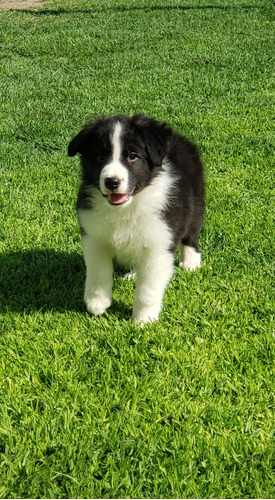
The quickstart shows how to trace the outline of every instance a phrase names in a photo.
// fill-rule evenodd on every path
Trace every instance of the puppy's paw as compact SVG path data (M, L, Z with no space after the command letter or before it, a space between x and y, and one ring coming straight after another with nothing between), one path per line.
M129 281L136 278L136 272L133 270L128 272L124 275L123 280L127 280Z
M158 309L151 307L144 307L139 310L135 311L133 311L132 320L135 323L139 324L143 326L148 323L151 323L158 320L159 314L159 309Z
M103 296L94 296L87 298L85 296L85 301L87 309L88 312L94 315L100 315L104 313L111 304L111 300L109 297Z
M179 267L187 271L189 270L192 271L200 267L201 263L201 256L200 252L197 252L193 247L185 246L181 255L181 258L179 263Z

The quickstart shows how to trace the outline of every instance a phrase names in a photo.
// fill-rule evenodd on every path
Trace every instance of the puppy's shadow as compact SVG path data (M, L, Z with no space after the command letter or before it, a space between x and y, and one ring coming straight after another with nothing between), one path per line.
M73 252L69 253L55 251L50 249L42 250L37 249L20 252L13 252L0 254L0 312L11 311L15 312L50 311L64 312L68 311L87 312L83 299L85 276L85 266L82 253ZM114 300L109 311L120 318L125 320L131 316L131 308L127 307L121 300ZM115 275L123 276L125 271L115 263Z
M76 252L69 253L63 252L57 252L51 249L43 250L34 250L19 252L4 253L0 255L0 311L10 310L16 312L26 312L36 310L48 310L63 311L68 310L85 311L85 306L83 303L83 292L85 276L85 268L83 257Z

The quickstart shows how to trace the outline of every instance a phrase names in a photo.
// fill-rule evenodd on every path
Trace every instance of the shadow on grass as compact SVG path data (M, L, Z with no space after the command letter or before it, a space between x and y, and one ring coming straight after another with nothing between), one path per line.
M22 312L29 313L35 310L42 311L52 311L63 312L67 311L86 312L83 296L85 277L85 267L83 256L76 252L68 253L48 250L32 250L0 254L0 312ZM110 309L119 319L131 317L131 310L120 301L114 301ZM125 272L115 264L115 273L122 276Z
M85 275L85 268L82 256L77 253L56 252L53 250L29 250L31 251L13 252L0 255L0 311L10 310L16 312L36 310L54 310L63 311L67 309L71 310L84 311L85 307L83 303L83 290Z
M181 5L175 6L168 5L164 6L135 6L131 7L123 6L110 7L100 9L100 8L95 9L91 8L75 9L62 8L56 9L12 9L25 13L39 16L40 15L54 15L56 16L64 14L97 14L107 12L115 12L119 13L135 11L169 11L173 10L177 11L200 10L208 10L212 9L225 11L229 10L233 10L262 9L266 7L262 5L228 5L224 6L220 5L209 5L199 6L185 5Z

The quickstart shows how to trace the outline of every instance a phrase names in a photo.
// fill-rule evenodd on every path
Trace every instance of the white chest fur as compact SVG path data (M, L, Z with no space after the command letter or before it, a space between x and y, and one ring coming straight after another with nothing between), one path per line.
M111 248L113 252L121 263L130 266L135 266L143 259L148 252L157 255L167 252L171 244L171 233L167 224L160 213L168 202L171 189L173 182L167 171L163 171L153 180L152 184L144 189L134 197L132 203L126 207L112 206L107 201L97 189L92 188L93 204L93 209L89 210L80 210L79 215L80 223L87 235L96 240L102 245Z

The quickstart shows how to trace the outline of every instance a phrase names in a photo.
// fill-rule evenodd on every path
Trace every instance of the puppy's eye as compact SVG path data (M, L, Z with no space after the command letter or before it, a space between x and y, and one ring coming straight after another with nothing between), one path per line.
M97 155L97 159L100 163L101 162L104 160L104 154L102 153L98 153Z
M132 153L129 154L128 159L131 161L135 161L138 157L138 155L137 154L132 152Z

